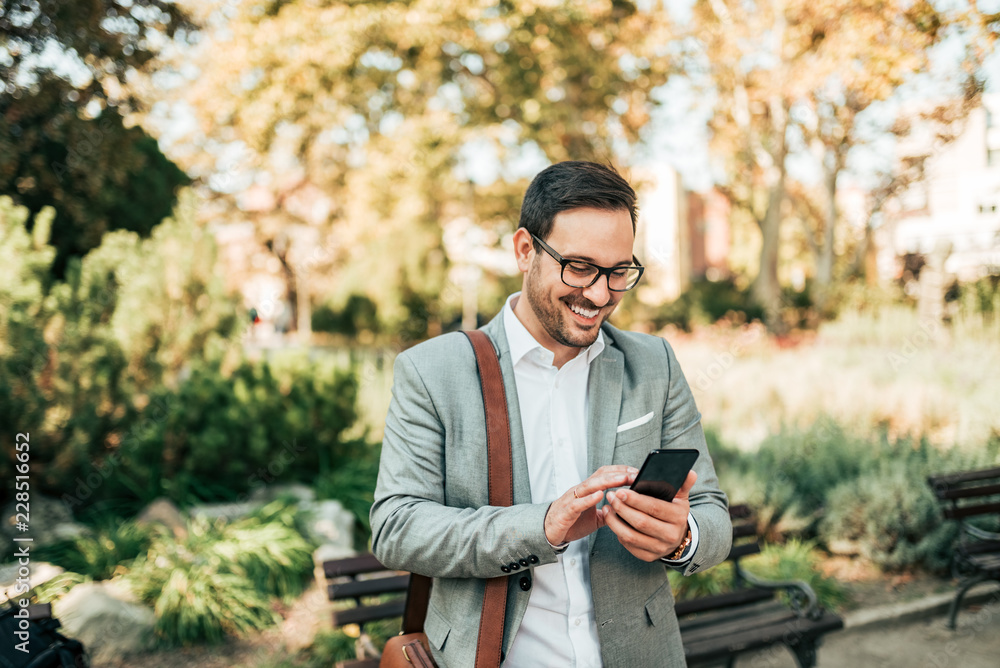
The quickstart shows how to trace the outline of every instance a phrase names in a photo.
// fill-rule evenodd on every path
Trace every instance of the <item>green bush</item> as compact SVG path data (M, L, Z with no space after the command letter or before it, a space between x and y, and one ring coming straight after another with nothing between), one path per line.
M312 548L295 529L294 512L276 501L254 516L229 522L222 519L213 521L197 518L188 523L186 538L177 538L166 530L160 531L145 554L132 562L126 579L141 600L155 607L157 636L167 645L218 641L229 635L240 635L266 628L278 620L269 601L274 596L289 598L302 592L302 584L312 571Z
M82 535L75 538L61 540L51 544L34 548L32 552L34 558L49 562L87 578L97 580L110 579L118 572L120 565L127 563L144 553L151 543L154 533L150 528L129 521L117 523L107 521L101 526L89 529Z
M848 541L856 544L860 554L884 569L891 570L922 564L934 569L942 569L947 565L953 542L957 534L956 526L943 524L939 504L925 481L927 467L885 464L876 470L840 484L830 492L827 513L820 526L820 537L829 544L835 541Z
M773 581L801 580L809 584L816 594L819 602L826 609L835 610L848 601L848 592L835 579L824 576L819 569L821 554L812 542L805 542L792 539L784 544L764 544L761 553L741 559L741 565L744 570L757 577ZM676 600L684 600L732 591L734 574L732 563L727 561L705 572L684 576L676 572L669 573Z
M733 503L748 503L757 513L759 534L777 542L789 536L820 540L824 545L851 544L858 552L889 571L920 565L937 571L945 565L956 532L953 524L942 525L940 510L925 479L931 474L988 467L1000 461L1000 441L996 440L974 450L934 448L927 440L905 437L890 439L885 432L864 436L853 432L824 417L805 430L785 429L763 441L756 452L743 453L716 442L711 448L722 486ZM718 441L712 431L709 439Z
M715 323L730 314L736 314L738 318L745 322L763 319L763 310L754 303L747 289L739 289L731 278L719 281L700 280L694 282L680 297L653 316L656 326L661 327L670 323L690 332L693 325L703 325Z
M239 350L235 297L227 293L210 234L196 225L189 215L158 224L151 239L140 240L136 234L121 231L105 235L99 248L69 263L63 281L53 281L50 270L55 252L48 238L51 209L38 214L31 233L27 232L27 210L0 197L0 415L0 447L13 453L14 432L31 433L32 489L40 493L109 498L109 494L96 491L116 469L119 447L160 408L150 405L150 393L176 383L189 361ZM13 456L0 457L0 477L10 478Z
M116 482L128 488L116 491L109 485L108 493L132 494L145 503L163 495L183 505L198 501L224 501L240 499L265 486L279 481L312 480L347 462L365 449L363 442L345 441L341 435L356 421L356 379L349 373L337 370L332 364L303 360L301 364L278 367L270 363L242 362L228 374L218 360L192 365L190 374L175 391L162 387L152 393L151 405L162 412L123 446Z

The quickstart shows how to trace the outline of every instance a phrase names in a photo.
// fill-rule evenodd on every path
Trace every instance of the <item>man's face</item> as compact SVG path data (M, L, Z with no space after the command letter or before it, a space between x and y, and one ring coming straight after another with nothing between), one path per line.
M613 312L624 293L609 291L606 277L601 276L595 284L587 288L572 288L561 281L561 264L543 250L527 250L525 243L531 244L530 234L520 228L515 243L519 264L525 273L522 290L531 313L517 307L518 315L535 338L547 348L555 352L557 361L573 358L579 348L591 345L597 338L601 325ZM582 260L605 267L628 265L632 262L633 233L630 215L626 210L609 211L591 208L579 208L561 212L555 216L552 231L545 241L555 251L568 259Z

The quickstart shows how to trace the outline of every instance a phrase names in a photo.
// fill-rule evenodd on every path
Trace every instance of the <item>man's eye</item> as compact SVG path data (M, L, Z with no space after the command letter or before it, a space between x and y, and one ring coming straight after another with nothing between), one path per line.
M612 278L618 279L625 278L627 274L628 270L627 268L620 268L622 269L617 269L611 273Z
M571 272L576 275L585 276L593 273L595 269L591 266L586 264L570 262L566 266L566 270Z

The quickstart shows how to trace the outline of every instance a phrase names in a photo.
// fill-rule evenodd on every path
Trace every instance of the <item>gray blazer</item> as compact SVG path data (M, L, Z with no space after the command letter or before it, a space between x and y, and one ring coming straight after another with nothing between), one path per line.
M419 573L435 578L425 626L435 658L441 667L461 668L473 666L486 579L504 575L501 567L523 559L532 565L552 563L558 558L544 536L543 523L548 504L533 504L513 370L501 314L483 327L498 350L510 416L515 505L507 508L489 506L484 408L472 345L461 332L440 336L407 350L395 359L393 396L386 421L381 461L371 518L373 552L386 567ZM690 496L691 512L700 526L700 546L684 570L685 576L721 562L729 553L732 533L726 497L719 487L692 394L669 344L661 338L622 331L604 323L605 350L592 362L589 377L588 458L590 472L606 464L640 465L649 451L656 448L695 448L702 452L695 466L699 478ZM665 563L645 563L626 551L607 527L589 536L591 584L603 661L605 667L684 666L685 662ZM530 593L530 567L510 575L503 647L506 654L522 620ZM618 433L617 428L651 413L653 419Z

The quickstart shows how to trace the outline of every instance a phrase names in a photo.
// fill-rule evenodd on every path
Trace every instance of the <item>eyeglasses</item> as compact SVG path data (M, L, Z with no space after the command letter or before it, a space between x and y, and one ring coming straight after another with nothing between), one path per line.
M532 234L532 238L554 259L561 265L561 281L569 287L580 288L586 288L595 284L602 275L607 277L609 291L622 292L635 288L645 269L633 255L632 259L633 265L607 268L585 261L567 259L555 251L537 236Z

